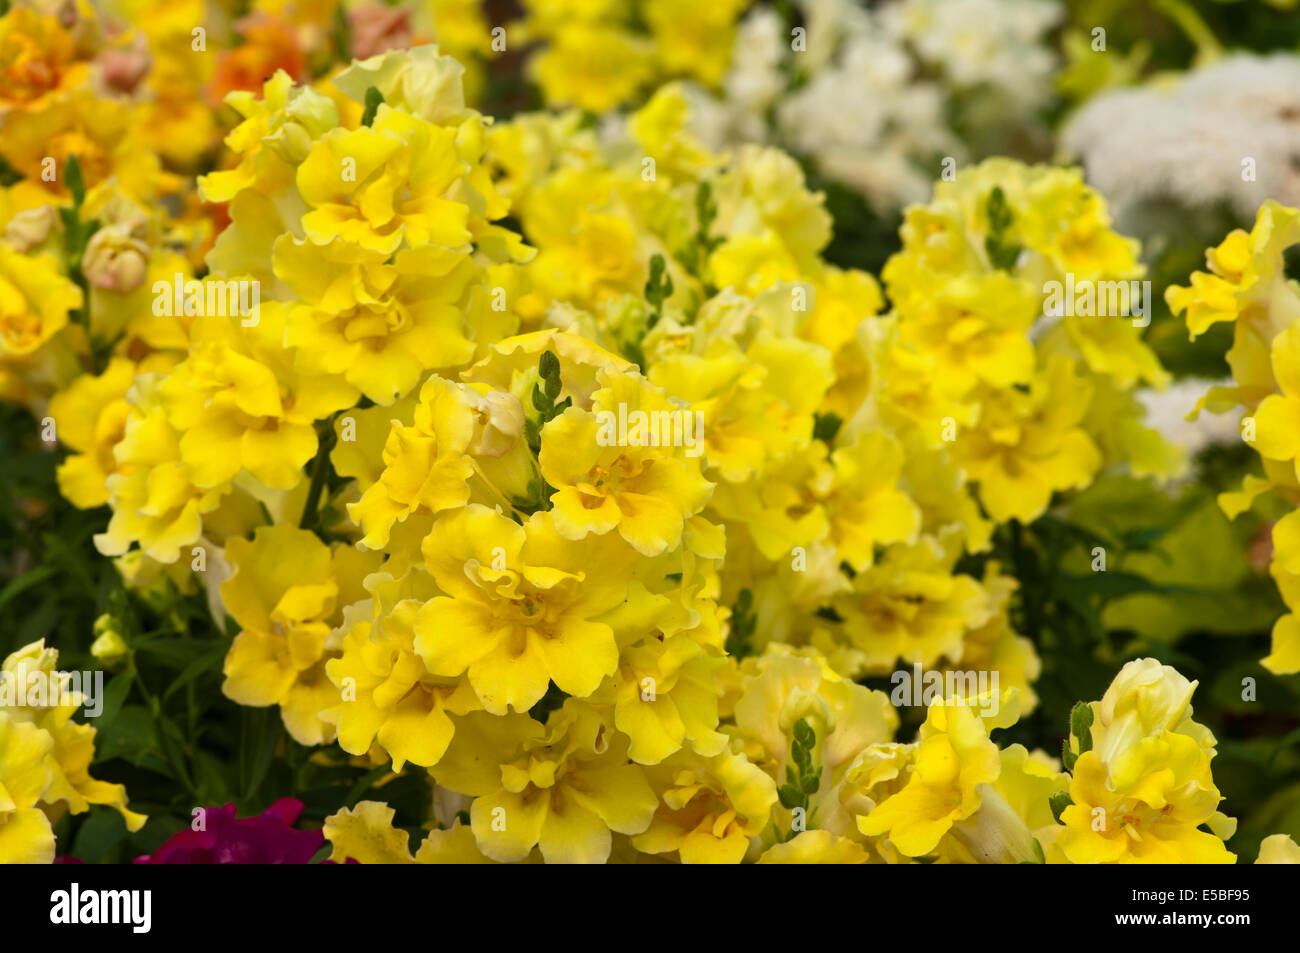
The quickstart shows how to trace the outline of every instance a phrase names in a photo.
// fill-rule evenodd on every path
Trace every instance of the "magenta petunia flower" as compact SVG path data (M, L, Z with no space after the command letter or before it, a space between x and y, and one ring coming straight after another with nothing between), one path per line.
M137 857L134 863L167 864L307 864L324 842L322 830L298 831L292 826L303 810L303 802L293 798L281 798L261 814L253 817L237 818L235 805L204 808L204 830L187 829L177 833L152 854Z

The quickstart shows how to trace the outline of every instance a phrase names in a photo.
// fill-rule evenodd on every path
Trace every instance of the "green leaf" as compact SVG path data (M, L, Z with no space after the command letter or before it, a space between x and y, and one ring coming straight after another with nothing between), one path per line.
M335 8L331 30L331 37L334 47L334 52L338 61L347 63L350 59L351 42L349 37L350 31L344 6L340 4Z
M384 96L375 86L367 87L364 97L364 110L361 122L362 127L370 127L376 116L379 106L384 103Z
M648 323L650 327L656 322L665 300L673 294L673 283L666 270L666 261L663 255L657 253L651 257L649 269L649 276L645 286L645 296L654 313Z
M1036 860L1032 861L1022 861L1021 864L1045 864L1046 862L1044 853L1040 843L1034 838L1032 840L1033 848Z
M544 723L548 720L551 713L561 708L569 695L562 690L553 682L549 682L546 693L527 713L535 720Z
M104 692L100 714L94 723L99 731L105 731L112 725L130 692L133 681L131 674L127 670L119 673L109 680Z
M1007 202L1003 189L999 186L995 186L991 192L987 204L986 209L990 230L996 234L1002 233L1011 225L1013 217Z
M244 795L251 800L258 792L274 758L277 747L283 733L283 728L278 711L267 709L272 718L261 720L266 723L253 740Z
M8 187L20 181L24 178L23 174L15 169L6 161L0 156L0 187ZM0 0L0 16L3 16L3 12L8 3L8 0Z
M730 627L725 646L727 653L738 658L742 658L754 653L750 638L756 627L756 620L752 614L752 595L749 589L742 589L737 595L730 621Z
M43 566L32 570L10 581L0 592L0 612L4 609L10 601L26 590L44 581L54 575L55 569L49 566Z
M94 864L108 862L110 853L127 837L128 832L122 817L116 810L97 806L92 809L77 831L70 854L88 864Z
M197 658L210 649L208 643L182 639L177 637L132 640L131 644L134 651L149 657L162 666L179 670L184 670Z
M1290 732L1277 742L1276 746L1273 751L1268 760L1268 764L1270 769L1282 751L1300 741L1300 727Z
M548 350L540 354L538 366L539 376L546 381L560 381L561 367L558 357L552 351Z
M1078 756L1072 749L1068 741L1062 741L1062 762L1064 767L1067 772L1072 772L1077 761Z
M1022 249L1020 245L1010 241L1006 233L1012 224L1013 215L1001 187L995 187L990 194L986 207L986 212L990 230L985 240L985 248L992 265L996 268L1009 271L1014 267Z
M1066 791L1059 791L1050 796L1049 803L1054 819L1058 824L1061 823L1061 815L1064 809L1073 803L1070 794Z
M1070 716L1070 731L1077 743L1079 755L1091 749L1092 740L1089 729L1093 722L1094 717L1092 708L1089 704L1081 701L1075 704Z
M83 174L78 157L74 154L68 157L65 168L65 177L67 185L72 195L75 209L80 209L85 199L85 187Z
M227 653L227 646L223 643L214 646L186 666L167 688L162 697L164 702L176 692L207 672L218 670Z
M811 769L811 751L795 742L791 747L791 756L792 760L797 767L800 773Z
M814 414L813 437L829 445L833 443L843 423L842 419L832 411L825 414Z
M98 763L120 758L139 767L146 767L165 776L169 775L166 763L161 757L157 746L152 715L143 705L128 705L123 708L110 726L102 727L97 734L94 762Z
M390 765L385 764L372 770L360 778L348 792L345 802L346 806L350 808L354 807L361 798L376 782L392 773Z

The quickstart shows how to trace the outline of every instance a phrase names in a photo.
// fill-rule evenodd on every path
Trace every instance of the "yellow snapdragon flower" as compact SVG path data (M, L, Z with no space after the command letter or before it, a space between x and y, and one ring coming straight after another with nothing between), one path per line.
M70 311L81 307L83 302L81 290L63 275L54 259L46 256L29 257L0 242L0 365L29 357L67 325Z
M50 202L64 204L71 199L66 173L69 158L77 156L89 198L111 187L136 200L153 200L171 180L162 170L157 155L142 148L131 133L138 121L139 106L125 101L100 97L84 86L50 99L40 109L13 111L4 117L5 134L0 143L0 156L25 177L12 188L25 208ZM52 158L55 177L49 178L46 160Z
M849 444L837 447L830 456L834 475L827 504L830 521L830 539L840 556L857 572L864 572L874 563L876 547L897 543L914 543L921 526L921 512L907 494L897 488L903 464L902 448L894 438L880 431L871 431L860 435Z
M655 44L656 54L666 73L689 76L708 86L717 86L730 63L736 21L750 0L720 0L714 3L702 4L686 0L654 0L644 5L644 14Z
M646 638L620 652L619 667L607 689L614 698L614 726L630 738L629 757L639 764L657 764L689 743L693 750L705 756L716 755L728 745L728 737L719 731L717 675L728 666L727 659L710 653L707 647L687 633ZM604 698L604 688L593 697Z
M1111 763L1103 763L1097 752L1089 751L1079 757L1069 790L1073 803L1061 813L1066 830L1059 839L1060 850L1072 863L1235 863L1235 856L1226 850L1220 837L1198 828L1211 820L1221 797L1210 776L1208 755L1191 738L1168 731L1142 739Z
M1300 864L1300 846L1286 834L1275 834L1267 837L1262 841L1256 864Z
M1300 480L1300 325L1292 324L1274 338L1271 345L1272 371L1281 393L1273 393L1263 399L1254 412L1255 430L1254 447L1260 455L1269 459L1293 464Z
M743 352L731 342L715 339L704 354L690 353L668 354L652 363L648 379L671 395L689 402L691 410L702 413L703 456L707 469L734 483L743 483L767 471L769 461L785 457L806 446L812 437L813 416L834 379L830 355L817 345L761 330Z
M373 125L354 130L334 128L314 143L296 171L296 185L310 210L302 216L302 228L312 243L327 244L336 237L386 255L396 251L404 241L413 247L431 243L455 248L469 242L468 206L444 196L469 169L457 153L455 130L438 126L385 105L381 105Z
M12 110L38 110L51 98L81 85L87 78L89 64L81 60L74 35L53 16L44 15L29 7L18 6L9 10L0 20L0 118Z
M341 376L369 399L385 406L414 388L425 371L465 364L473 355L473 345L465 333L460 303L475 268L465 252L436 246L402 249L388 262L383 254L339 241L316 247L286 235L275 241L274 270L302 302L292 307L287 328L286 343L298 349L298 364L306 369Z
M48 864L54 859L55 839L48 817L37 805L50 783L51 774L48 759L53 743L49 735L31 723L16 721L5 709L0 709L0 864L37 863Z
M324 373L311 374L296 367L292 353L282 346L287 310L277 302L261 303L257 327L239 327L247 318L200 318L196 323L190 355L158 386L170 423L178 432L180 453L198 486L215 487L233 479L243 470L271 488L290 489L302 479L302 468L319 448L315 422L353 403L357 392L343 379Z
M343 808L325 820L323 831L332 848L330 859L337 863L353 860L362 864L485 864L494 862L479 850L471 828L458 822L449 828L428 831L413 857L410 850L407 833L393 826L395 810L379 801L359 801L354 808Z
M979 498L990 515L997 521L1034 519L1046 510L1054 491L1086 487L1101 465L1101 454L1092 438L1080 427L1091 396L1091 388L1069 359L1057 357L1030 384L1027 393L1012 389L983 393L979 423L957 443L958 456L972 480L979 482Z
M782 645L770 645L762 656L743 661L741 695L734 707L735 735L750 761L762 768L781 787L793 781L789 773L796 723L803 722L812 730L815 741L809 760L819 783L801 817L783 806L779 815L785 822L781 834L795 835L806 828L825 828L837 834L848 834L853 825L841 812L841 788L852 763L865 748L890 742L898 725L898 714L886 695L841 677L817 651L809 649L792 650Z
M649 827L631 841L637 850L651 854L675 852L682 863L734 864L741 862L766 826L777 801L776 787L771 777L742 754L726 751L707 759L685 749L648 771L661 802Z
M495 715L526 711L542 699L551 680L565 693L583 698L593 693L619 662L614 629L604 618L624 605L634 553L615 535L571 541L558 532L549 512L536 513L522 526L483 505L473 504L440 517L422 544L426 567L444 594L427 601L415 621L415 648L431 674L453 678L466 673L485 710Z
M559 105L571 104L594 113L604 112L631 98L653 75L654 48L649 42L617 26L575 23L561 31L546 48L530 61L530 74L540 87L547 101Z
M11 653L0 666L0 685L24 687L25 705L7 697L0 704L0 863L51 863L56 845L52 827L65 813L81 814L94 805L112 805L122 816L128 830L137 831L145 824L146 816L128 810L125 787L94 779L90 774L96 731L91 725L74 722L70 718L83 703L84 695L70 689L70 676L57 670L58 652L40 640ZM37 688L40 696L29 694Z
M700 472L698 458L687 455L687 428L701 439L691 411L671 402L663 392L635 374L604 369L596 374L600 387L592 396L592 409L570 407L543 428L539 461L542 475L555 490L551 500L555 529L568 539L583 539L589 534L602 535L614 530L638 552L651 557L678 546L686 520L701 511L713 488ZM643 420L639 437L633 432L635 413Z
M919 296L900 327L900 338L935 359L944 372L937 385L958 399L965 397L980 382L999 389L1028 382L1035 372L1035 351L1027 333L1041 312L1041 294L1026 283L999 271L986 274L964 273L937 284L932 294Z
M337 701L337 690L326 677L327 642L341 607L361 597L361 580L379 562L377 555L364 553L344 544L332 550L311 532L286 525L260 527L251 539L229 539L224 554L234 573L220 587L225 608L241 627L225 659L223 693L239 703L255 707L278 705L287 730L300 744L317 745L333 740L334 729L318 715Z
M391 757L396 772L408 761L426 768L438 763L455 733L451 716L482 709L477 697L464 675L450 678L430 674L415 649L415 621L425 601L438 591L428 574L410 568L409 559L399 555L364 581L371 599L352 610L345 610L344 633L337 645L341 655L326 662L326 671L342 700L321 712L321 719L337 726L339 746L352 755L365 755L376 745Z
M1148 658L1127 662L1099 702L1091 703L1090 749L1078 754L1069 788L1072 803L1060 815L1064 827L1055 845L1066 860L1073 863L1233 863L1235 859L1222 843L1236 825L1217 811L1221 796L1210 776L1215 740L1209 730L1193 720L1190 699L1196 687L1173 668Z
M137 543L145 556L164 564L177 562L182 547L192 546L202 536L204 515L215 511L231 488L228 483L210 487L197 486L192 470L182 459L180 434L171 426L161 400L158 375L139 375L127 398L133 409L126 422L123 438L113 447L118 470L106 478L112 515L105 531L94 538L97 549L106 556L123 556Z
M1015 689L1007 689L989 713L984 704L996 700L989 696L943 699L930 706L916 746L912 768L905 785L857 820L860 832L871 837L887 834L894 847L905 856L916 857L931 854L955 827L972 818L988 799L993 805L1001 798L991 789L1001 772L1001 760L998 748L988 737L991 729L1014 723L1019 713Z
M472 401L464 389L434 375L422 387L410 427L395 421L390 430L383 451L384 470L376 481L366 489L359 501L347 505L351 517L365 532L360 544L372 549L387 545L393 525L417 514L431 515L466 504L471 496L468 481L475 469L467 453L474 435L475 419Z
M1207 251L1206 260L1210 272L1193 272L1190 287L1170 286L1166 291L1166 300L1175 315L1185 313L1189 333L1192 339L1202 334L1217 322L1245 320L1243 331L1253 333L1266 342L1271 341L1297 317L1296 303L1278 295L1289 283L1283 268L1282 255L1286 248L1300 241L1300 211L1268 199L1260 208L1251 231L1234 230L1217 246ZM1234 329L1234 350L1240 354L1243 344L1241 333ZM1240 384L1250 383L1239 374L1235 374ZM1233 352L1229 352L1229 363L1234 364Z
M107 477L119 469L113 449L125 434L126 422L131 410L126 395L134 381L137 369L133 361L115 356L100 375L84 375L54 397L50 404L50 413L58 426L60 440L74 451L57 469L60 492L75 506L86 509L102 505L109 500Z
M500 862L522 860L537 846L548 863L601 863L610 856L613 832L636 835L648 828L658 802L640 767L626 762L627 739L611 730L598 714L570 700L542 724L520 713L500 717L474 712L460 721L453 743L433 773L438 783L475 798L470 810L472 828L481 852Z
M197 179L200 192L209 202L228 202L244 189L253 188L271 194L284 188L292 180L297 164L303 161L313 144L340 123L338 109L331 100L309 87L295 85L294 81L283 69L278 71L263 84L261 97L246 91L235 91L227 95L226 104L235 110L243 120L226 136L225 145L239 158L235 168L214 171Z
M832 603L844 623L833 630L823 628L813 642L829 654L839 671L852 674L889 672L898 660L930 667L944 659L960 661L968 634L989 622L994 610L990 597L978 580L952 570L960 551L925 535L912 545L898 545L887 550L883 559L854 577L851 591L837 597Z

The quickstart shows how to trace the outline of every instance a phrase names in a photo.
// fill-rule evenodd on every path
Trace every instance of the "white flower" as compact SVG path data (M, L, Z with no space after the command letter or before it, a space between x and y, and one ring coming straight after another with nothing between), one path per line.
M870 10L851 0L801 0L805 30L803 49L795 49L780 17L766 7L754 10L739 25L732 65L718 99L701 90L691 90L693 131L715 151L746 142L774 143L808 160L823 174L861 192L882 215L928 196L943 156L965 162L970 151L999 150L995 133L976 150L968 149L947 124L955 95L961 93L965 110L987 117L979 132L1027 123L1052 87L1048 79L1057 61L1043 43L1043 34L1060 17L1060 5L1042 0L898 0Z
M1062 16L1061 6L1036 0L906 0L882 8L882 16L887 29L908 41L926 64L943 72L956 87L991 86L1023 108L1040 105L1050 88L1049 78L1057 65L1057 56L1043 44L1044 36Z
M1189 209L1225 202L1246 219L1253 219L1256 208L1268 197L1289 205L1300 204L1300 111L1296 90L1300 88L1300 57L1280 52L1269 56L1235 54L1178 79L1166 78L1146 86L1102 94L1082 108L1062 133L1062 148L1069 156L1083 159L1089 181L1106 195L1118 223L1138 218L1139 205L1150 200L1172 200ZM1253 159L1256 182L1243 181L1243 160Z
M1202 411L1194 421L1185 418L1209 388L1234 386L1231 380L1212 381L1193 377L1178 380L1162 391L1150 387L1137 391L1136 396L1146 410L1145 423L1156 430L1169 441L1186 448L1189 458L1208 446L1226 446L1240 441L1240 412L1218 415Z

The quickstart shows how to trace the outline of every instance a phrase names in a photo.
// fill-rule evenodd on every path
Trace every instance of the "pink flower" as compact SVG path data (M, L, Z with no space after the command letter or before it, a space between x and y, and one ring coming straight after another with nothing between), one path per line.
M368 2L355 7L347 13L352 40L352 54L355 58L364 59L390 50L408 48L412 42L409 7L391 7L379 2Z
M281 798L259 816L238 819L234 804L202 809L203 830L188 829L177 833L152 854L136 857L135 864L307 864L324 842L323 831L296 831L292 826L303 810L303 802L292 798Z

